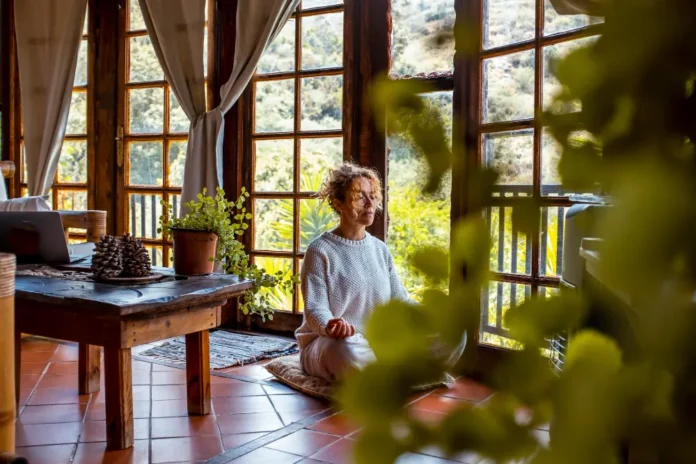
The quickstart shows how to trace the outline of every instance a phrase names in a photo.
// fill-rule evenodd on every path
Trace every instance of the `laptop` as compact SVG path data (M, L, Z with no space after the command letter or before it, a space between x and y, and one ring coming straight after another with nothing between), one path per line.
M18 264L66 264L73 263L83 260L92 255L94 248L94 244L89 244L69 247L66 240L60 213L51 211L44 211L40 212L0 212L0 251L16 254Z

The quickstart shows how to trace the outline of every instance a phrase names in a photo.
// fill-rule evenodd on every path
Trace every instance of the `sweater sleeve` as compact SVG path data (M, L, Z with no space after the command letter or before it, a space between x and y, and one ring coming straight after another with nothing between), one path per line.
M327 273L325 258L315 250L309 247L304 258L301 273L301 289L304 301L304 317L313 332L322 336L327 336L325 328L329 320L333 318L329 305L327 281L326 279Z
M409 297L406 289L400 277L397 272L392 256L388 248L385 246L388 257L388 267L391 292L391 297L392 299L404 301L410 303L417 303Z

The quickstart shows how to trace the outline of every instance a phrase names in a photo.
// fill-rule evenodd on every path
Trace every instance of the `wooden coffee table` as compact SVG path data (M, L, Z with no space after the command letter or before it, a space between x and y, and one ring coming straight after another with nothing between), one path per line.
M186 335L186 360L188 412L194 415L209 414L211 410L209 350L209 330L221 324L221 307L230 299L240 295L252 286L252 282L230 275L216 275L175 279L172 274L167 280L149 284L132 286L113 285L45 277L17 275L16 280L16 347L17 391L19 393L21 333L32 334L76 342L83 344L79 365L80 384L88 386L89 393L100 390L100 347L104 347L105 393L108 449L124 449L134 445L131 347L182 335Z

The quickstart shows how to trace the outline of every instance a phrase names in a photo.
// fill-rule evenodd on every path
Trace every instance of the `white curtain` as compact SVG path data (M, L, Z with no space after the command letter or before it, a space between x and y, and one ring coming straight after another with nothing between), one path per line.
M237 26L236 45L232 74L221 90L221 104L206 113L205 106L203 67L204 0L139 0L145 19L146 25L165 75L191 122L185 165L182 198L182 203L193 200L205 187L209 195L214 195L217 186L222 186L222 146L224 130L224 116L236 102L251 79L263 52L278 34L298 5L300 0L239 0L236 22Z
M78 54L87 4L87 0L23 0L14 2L18 62L28 188L30 197L48 194L54 178L66 129Z
M585 14L595 16L601 16L601 0L551 0L551 3L556 12L561 15L570 15Z

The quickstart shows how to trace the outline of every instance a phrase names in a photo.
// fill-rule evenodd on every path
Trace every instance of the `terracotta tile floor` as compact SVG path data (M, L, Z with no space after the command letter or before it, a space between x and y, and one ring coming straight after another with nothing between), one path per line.
M20 416L17 421L17 454L28 458L31 464L106 463L181 463L202 462L215 457L214 463L273 463L349 463L351 450L359 428L340 413L333 413L328 403L299 394L275 381L259 364L222 370L245 380L216 376L212 377L213 415L188 417L186 410L184 370L135 360L133 367L135 432L135 445L131 449L113 452L105 451L105 417L103 392L82 396L77 394L77 345L32 337L22 340L22 375ZM488 388L461 378L455 388L415 396L410 408L413 413L430 420L439 420L443 413L461 404L474 404L488 398L492 393ZM403 455L398 464L475 463L484 462L475 456L464 454L447 460L436 450L424 449L421 454ZM548 442L548 432L541 430L538 435L541 443Z

